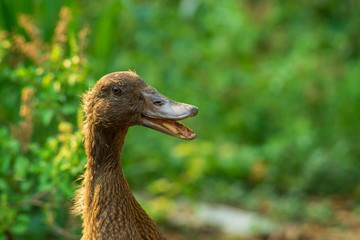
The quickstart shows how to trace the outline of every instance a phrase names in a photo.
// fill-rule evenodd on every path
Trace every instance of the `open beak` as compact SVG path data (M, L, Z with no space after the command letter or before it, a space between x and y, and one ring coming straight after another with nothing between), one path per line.
M160 94L156 93L141 92L145 100L145 105L141 120L142 125L167 134L175 137L187 140L191 140L196 138L196 133L191 129L187 127L178 121L183 119L197 115L198 111L197 107L187 104L176 102Z

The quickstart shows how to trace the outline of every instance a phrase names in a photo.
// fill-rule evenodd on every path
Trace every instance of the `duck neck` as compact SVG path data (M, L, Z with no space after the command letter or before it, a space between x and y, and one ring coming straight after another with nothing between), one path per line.
M84 211L83 216L84 222L83 239L146 239L150 236L154 237L149 239L163 239L159 229L141 207L132 194L129 186L124 176L121 164L121 153L128 128L118 129L115 131L99 130L92 128L85 136L85 145L88 161L85 174L83 199L84 203Z
M124 128L116 131L112 130L99 130L94 127L86 134L85 139L85 146L86 152L88 159L87 166L87 172L95 178L101 176L109 171L114 171L122 175L121 158L121 154L126 134L128 129Z

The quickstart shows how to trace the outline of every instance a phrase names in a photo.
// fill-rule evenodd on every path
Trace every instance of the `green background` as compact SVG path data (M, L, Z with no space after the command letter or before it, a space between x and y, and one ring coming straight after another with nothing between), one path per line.
M352 213L360 213L360 84L360 22L358 1L332 1L228 0L136 1L124 0L90 1L0 0L0 240L10 235L17 239L60 239L81 233L81 220L70 215L71 200L86 162L80 126L82 121L81 95L102 76L113 71L133 70L161 93L175 100L199 106L199 116L183 121L198 133L198 139L187 142L141 127L132 127L128 133L123 154L124 172L132 189L151 198L141 202L147 211L161 226L166 228L166 215L180 197L196 202L217 202L257 211L281 222L309 222L324 225L342 225L335 220L334 202L340 202Z

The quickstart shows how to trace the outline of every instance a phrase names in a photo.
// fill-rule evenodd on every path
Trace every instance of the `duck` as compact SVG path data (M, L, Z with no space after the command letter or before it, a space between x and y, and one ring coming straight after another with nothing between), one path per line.
M98 80L94 87L83 95L83 102L84 118L83 127L84 143L87 160L82 184L76 194L76 201L73 212L82 217L82 240L110 240L114 239L135 240L145 239L150 240L162 240L167 238L140 205L133 195L123 172L121 154L128 128L137 125L144 126L180 139L191 140L196 139L196 132L178 121L197 115L199 109L193 105L177 102L166 97L149 85L135 73L131 71L109 73Z

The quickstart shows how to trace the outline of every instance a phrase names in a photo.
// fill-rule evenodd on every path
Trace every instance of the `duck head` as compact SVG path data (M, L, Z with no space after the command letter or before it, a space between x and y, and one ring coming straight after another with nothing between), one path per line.
M198 107L187 104L174 101L162 95L156 90L143 81L138 75L132 72L115 72L106 75L97 82L93 90L87 93L84 97L84 105L87 121L102 129L110 129L116 131L117 128L127 128L134 125L141 125L167 134L181 139L190 140L194 139L196 136L195 132L178 121L198 114Z

